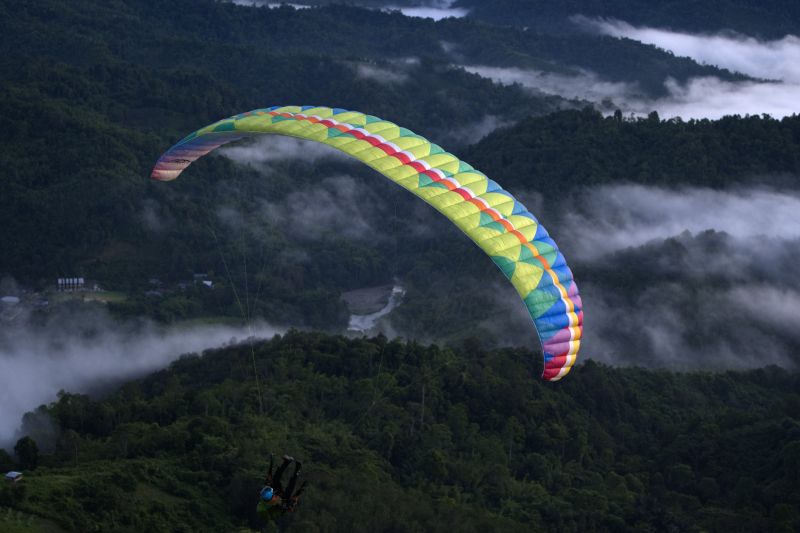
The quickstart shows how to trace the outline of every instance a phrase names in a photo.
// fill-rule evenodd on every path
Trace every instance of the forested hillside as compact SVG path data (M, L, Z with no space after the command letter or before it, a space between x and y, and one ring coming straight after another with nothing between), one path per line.
M583 104L527 91L518 86L502 86L458 68L458 64L517 65L556 71L574 67L592 68L613 79L633 81L657 91L667 74L678 79L707 74L736 77L635 43L609 39L566 39L530 32L503 29L467 20L432 21L344 6L308 10L251 8L210 1L150 2L146 0L122 0L112 3L83 0L75 2L0 3L0 71L4 80L0 102L0 169L6 193L3 197L0 272L34 288L49 287L58 276L82 276L130 296L117 310L128 315L148 314L166 321L212 314L240 316L233 292L250 282L272 296L269 303L256 304L254 313L282 323L341 327L346 316L339 292L408 274L413 254L432 246L431 242L395 244L408 225L401 217L372 216L393 242L363 243L323 234L303 243L263 221L263 202L280 202L290 193L282 183L310 180L319 167L290 164L271 165L268 179L223 157L196 165L190 179L167 187L146 182L155 157L184 134L208 122L240 111L278 103L319 103L363 110L401 123L456 151L497 126ZM175 285L195 273L210 275L218 283L216 294L182 294L156 301L142 297L153 278ZM373 179L371 175L347 166L326 164L322 178L353 174L356 179ZM235 212L250 230L233 229L219 213ZM311 252L309 261L282 263L275 258ZM390 201L408 213L411 204L393 195ZM242 271L249 250L253 255L251 272Z
M590 108L522 120L514 126L494 132L466 151L464 157L502 182L540 191L548 197L587 186L629 182L650 185L690 185L716 188L751 182L797 186L797 177L800 173L800 115L776 120L767 116L727 117L717 121L701 120L660 120L656 112L647 118L627 119L620 114L606 117Z
M268 181L219 158L176 188L156 187L146 179L157 155L191 129L235 112L271 104L316 102L358 108L405 119L403 123L466 144L493 122L502 122L519 113L540 114L571 104L556 97L533 96L516 87L500 87L441 61L418 58L392 63L401 55L375 51L370 40L357 41L356 17L389 19L423 36L430 24L357 9L302 14L291 9L257 10L210 2L83 2L73 3L1 4L3 73L0 166L4 185L0 271L31 287L48 287L56 277L78 275L97 280L103 286L141 296L153 276L173 285L199 271L219 281L218 292L205 298L179 295L164 303L133 299L122 312L129 314L149 313L165 321L206 314L239 314L223 262L231 261L234 276L241 276L242 251L252 248L218 218L219 210L230 209L252 215L263 200L280 201L289 191L280 192L280 184L295 178L310 181L309 167L278 169ZM357 243L321 242L318 257L329 265L325 274L317 263L289 280L275 256L287 249L285 236L253 231L258 239L253 254L262 258L261 286L271 297L270 308L255 310L273 321L319 325L341 324L343 309L330 263L340 263L354 283L384 282L392 274L375 267L375 252ZM305 23L337 37L339 44L310 48L321 40L300 38L296 27ZM243 190L256 202L243 202Z
M376 531L381 532L800 531L800 224L800 127L793 37L778 45L757 40L800 34L800 7L788 0L611 0L388 1L328 2L309 8L211 0L0 0L0 447L0 472L22 471L22 481L0 483L0 532ZM289 104L339 107L371 114L346 134L358 137L385 118L428 138L426 158L446 149L489 176L453 185L449 173L471 172L468 166L407 155L421 146L413 132L367 140L418 176L472 204L456 224L375 171L318 143L272 134L222 147L167 184L148 179L157 157L187 134L217 120L253 109ZM266 527L254 512L270 452L300 459L309 487L297 511ZM718 54L690 59L635 40L597 35L573 16L620 18L630 24L693 32L700 47L725 30ZM501 231L520 258L484 254L459 228L470 215L480 231ZM540 380L548 330L557 349L544 359L578 365L559 383ZM437 20L407 16L386 7L423 6L462 17ZM750 111L716 120L677 119L675 109L739 113L739 105ZM746 61L761 61L781 71L769 81ZM776 119L760 112L766 95L778 102ZM343 123L328 122L327 139L338 140ZM55 290L65 276L84 290ZM730 49L742 55L738 63L718 60ZM748 75L700 64L707 59Z
M800 439L800 377L774 367L744 373L682 374L636 369L613 369L588 361L558 386L537 381L538 359L527 350L483 351L474 339L455 349L421 345L383 338L348 340L340 337L292 332L264 343L245 344L185 358L153 376L126 385L106 400L93 401L81 395L62 394L57 402L27 418L25 427L39 448L38 458L24 442L25 486L2 488L0 504L46 518L69 530L166 531L213 531L260 528L253 511L269 452L289 452L302 461L310 486L302 506L280 524L296 531L709 531L792 531L799 527ZM53 417L55 428L41 424L45 414Z

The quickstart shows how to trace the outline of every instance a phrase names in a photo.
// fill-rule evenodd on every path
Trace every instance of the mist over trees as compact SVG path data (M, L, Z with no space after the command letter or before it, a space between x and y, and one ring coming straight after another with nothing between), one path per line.
M756 83L750 78L628 39L592 34L569 18L576 14L710 33L726 28L772 39L800 31L795 3L734 0L700 3L633 1L458 1L470 16L437 22L353 6L255 8L212 0L97 0L0 2L0 291L23 302L0 308L0 374L9 386L0 388L6 436L20 429L0 455L0 470L22 469L24 480L0 485L0 531L259 531L254 507L270 451L303 459L310 486L301 508L279 524L298 531L794 531L800 529L800 359L798 269L800 257L800 116L728 116L715 121L628 115L609 100L590 104L514 83L503 85L475 73L506 69L621 86L648 102L671 97L667 84L714 78L722 85ZM494 264L442 216L369 169L303 144L240 144L198 161L175 183L154 183L147 178L157 156L187 133L222 117L275 104L317 104L352 108L397 122L435 141L498 181L535 213L565 251L586 304L587 324L579 366L559 385L539 382L541 354L529 313ZM393 283L403 283L404 302L379 324L389 337L343 338L350 313L342 292ZM46 297L61 276L82 276L114 294L105 303ZM123 384L186 353L227 343L227 347L184 357L163 371ZM259 321L303 328L262 342L251 337L280 331Z
M437 22L351 7L257 9L210 1L169 3L129 0L110 9L105 3L86 0L66 6L58 2L16 8L3 2L3 37L0 165L9 199L0 212L0 271L31 288L49 287L57 276L81 275L126 295L108 306L118 317L148 316L165 323L211 316L257 316L282 324L337 330L347 326L347 312L341 292L402 278L409 284L406 302L393 317L395 331L420 339L454 339L476 327L502 344L492 319L487 325L465 302L478 301L490 316L501 316L503 308L477 281L497 275L489 262L463 260L477 252L450 227L363 168L327 159L311 164L292 158L263 165L232 156L206 158L194 165L189 176L170 184L148 183L146 176L159 153L187 132L228 114L275 103L335 103L396 120L444 145L516 193L539 203L535 210L551 231L560 231L548 221L570 204L569 196L619 181L657 187L689 186L722 189L739 186L797 187L800 137L797 117L735 116L716 121L605 116L582 103L497 84L459 68L460 63L523 67L558 73L574 68L592 68L605 78L636 82L645 92L662 86L666 75L679 80L708 75L732 81L743 78L625 40L513 30L461 18ZM330 201L323 191L333 183L352 185L315 234L281 222L296 216L303 199ZM344 230L347 214L357 210L369 240ZM186 283L195 274L212 277L215 290L207 291ZM257 289L244 314L236 299L245 287ZM150 279L165 283L169 289L155 295Z
M470 16L483 20L499 23L528 26L544 32L575 31L579 29L570 19L577 15L621 19L634 24L655 27L663 27L699 33L715 33L730 30L762 38L780 38L787 34L797 34L800 23L800 6L791 0L718 0L706 2L685 2L665 0L654 1L648 0L569 0L557 2L542 0L500 0L489 4L476 0L458 0L457 6L470 8Z
M258 528L254 503L269 454L289 451L302 462L310 485L301 507L281 524L294 530L358 531L458 531L715 530L720 529L790 531L799 525L797 486L800 474L799 376L774 367L742 373L682 374L636 369L613 369L590 361L578 367L559 387L535 379L540 367L535 353L523 349L484 351L476 339L454 349L379 338L353 340L319 334L292 332L267 342L242 345L182 359L164 371L127 385L104 401L66 393L46 409L60 429L53 454L42 457L35 477L27 481L27 497L14 506L75 530L106 529L165 531ZM254 381L253 356L261 385Z

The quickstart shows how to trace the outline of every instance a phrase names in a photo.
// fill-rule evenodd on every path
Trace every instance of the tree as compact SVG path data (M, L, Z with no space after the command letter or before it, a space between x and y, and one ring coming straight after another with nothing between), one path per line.
M13 460L10 456L5 450L0 448L0 471L4 471L9 470L13 468Z
M21 467L24 470L34 470L38 464L38 457L39 451L36 442L28 436L27 436L20 439L15 445L14 450Z

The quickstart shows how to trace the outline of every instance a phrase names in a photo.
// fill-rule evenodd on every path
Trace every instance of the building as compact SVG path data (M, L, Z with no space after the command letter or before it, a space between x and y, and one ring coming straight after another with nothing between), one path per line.
M23 476L24 475L20 472L14 471L9 471L9 472L5 474L4 479L8 482L12 483L16 483L22 480Z
M70 277L66 278L57 278L57 288L59 292L68 292L80 290L84 290L85 286L85 279L82 277Z
M2 296L4 297L0 298L0 303L7 306L14 306L20 303L20 301L19 297L13 296Z

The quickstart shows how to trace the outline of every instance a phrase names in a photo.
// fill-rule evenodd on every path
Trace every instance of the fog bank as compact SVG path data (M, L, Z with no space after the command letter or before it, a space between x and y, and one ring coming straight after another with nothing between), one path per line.
M52 314L44 324L35 324L28 320L18 320L11 324L3 324L0 330L0 446L12 445L24 413L54 400L59 390L80 393L141 376L164 367L183 354L200 352L253 337L269 338L282 331L263 322L254 324L252 328L216 325L190 326L159 326L149 322L122 322L111 318L104 309L91 306L80 306Z

